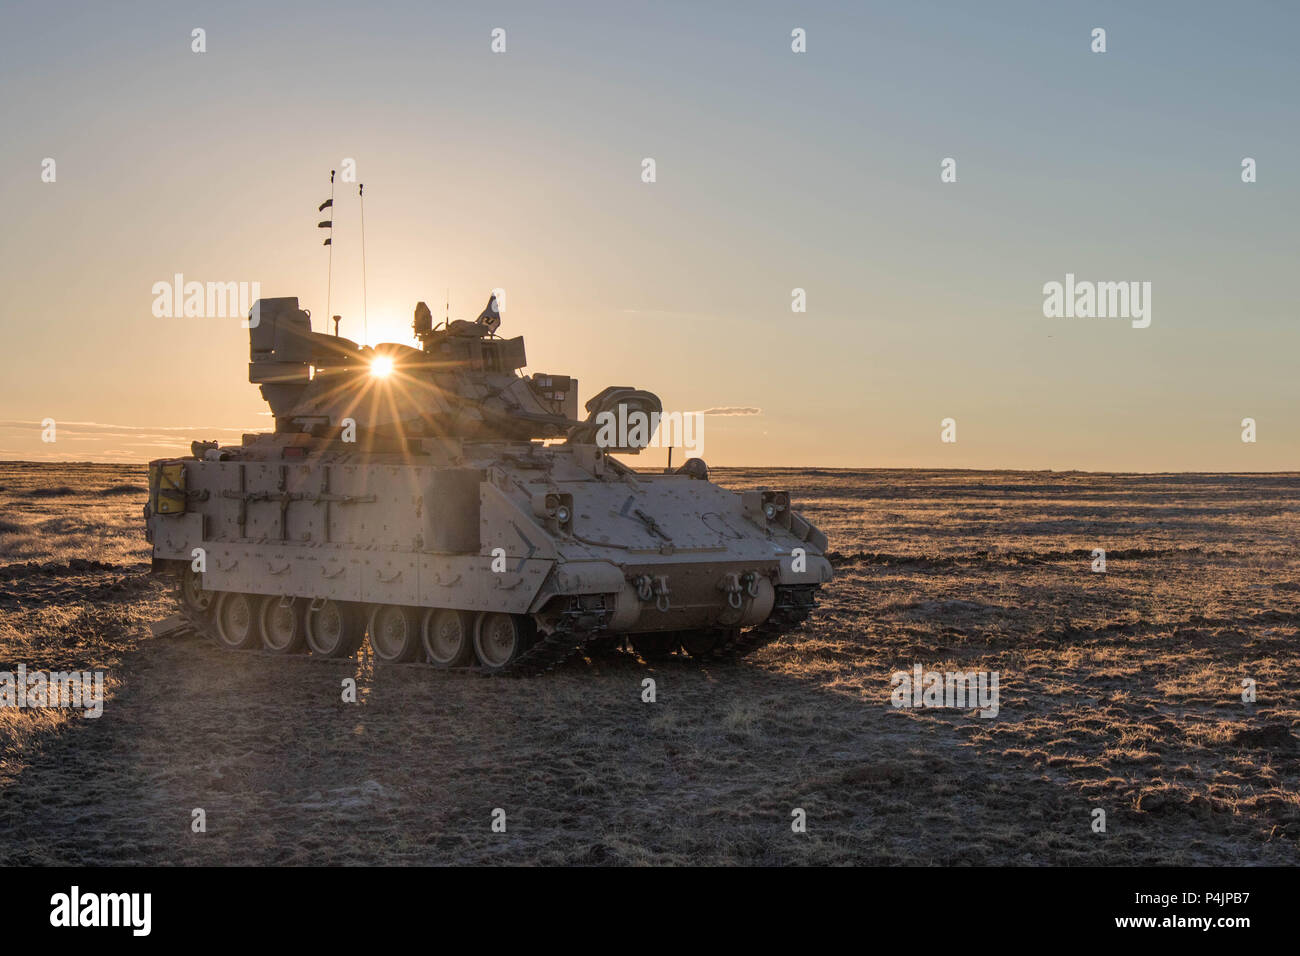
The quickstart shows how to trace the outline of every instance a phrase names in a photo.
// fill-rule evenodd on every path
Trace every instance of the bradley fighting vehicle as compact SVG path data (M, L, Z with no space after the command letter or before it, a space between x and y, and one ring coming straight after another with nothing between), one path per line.
M374 659L518 673L543 671L581 649L624 645L648 660L676 653L709 660L743 655L804 621L819 587L831 579L825 536L797 512L782 489L733 493L709 482L707 465L697 457L662 473L636 472L614 456L640 450L602 440L601 415L661 414L659 398L634 388L608 387L585 404L587 418L578 420L576 380L562 375L519 373L526 364L523 339L499 337L495 298L477 320L435 323L424 302L415 309L417 347L388 343L370 347L316 331L296 298L260 299L250 316L250 382L257 383L274 416L274 432L247 435L234 447L195 441L192 456L152 461L145 514L154 570L177 576L182 614L223 647L344 658L356 653L368 635Z

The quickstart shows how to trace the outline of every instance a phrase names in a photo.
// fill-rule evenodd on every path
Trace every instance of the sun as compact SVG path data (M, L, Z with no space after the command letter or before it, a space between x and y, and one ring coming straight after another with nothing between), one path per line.
M389 376L394 371L394 364L393 359L389 356L380 355L375 357L370 364L370 374L375 377L382 378Z

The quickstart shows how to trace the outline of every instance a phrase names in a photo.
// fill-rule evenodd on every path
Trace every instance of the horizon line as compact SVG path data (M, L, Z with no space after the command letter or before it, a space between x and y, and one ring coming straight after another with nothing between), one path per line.
M877 472L907 472L998 473L1121 476L1207 475L1251 477L1300 476L1300 471L1222 471L1218 470L1140 471L1095 470L1075 468L1062 469L1046 468L972 468L917 466L900 467L894 466L750 465L709 465L711 471L728 470ZM0 459L0 465L32 465L45 466L64 465L147 466L149 461L136 459L118 461ZM187 458L191 456L169 456L173 458Z

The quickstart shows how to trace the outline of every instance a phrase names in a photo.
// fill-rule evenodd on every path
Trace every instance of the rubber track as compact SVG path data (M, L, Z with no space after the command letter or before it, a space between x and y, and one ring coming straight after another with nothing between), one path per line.
M765 623L745 630L735 629L725 641L698 657L702 660L735 660L750 654L792 630L808 619L814 606L814 591L810 588L777 592L780 600ZM587 633L570 628L558 628L552 632L539 638L508 666L500 671L480 671L486 676L530 677L547 673L576 654L586 641L600 632ZM181 601L178 593L177 604L190 629L215 643L214 624L210 616L196 614ZM457 670L476 670L475 664Z
M506 668L500 671L490 672L487 676L535 676L548 672L574 655L590 635L576 631L558 629L542 637L529 647Z

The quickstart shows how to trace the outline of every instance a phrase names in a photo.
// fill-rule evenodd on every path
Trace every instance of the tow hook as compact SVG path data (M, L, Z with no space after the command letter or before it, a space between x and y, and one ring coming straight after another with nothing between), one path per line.
M743 573L731 572L725 574L718 587L726 593L729 606L738 611L744 603L744 595L748 595L751 599L759 597L759 574L752 570Z
M718 588L726 592L728 604L734 609L740 609L743 600L741 595L743 588L739 575L735 572L728 572L724 577Z
M636 577L632 582L638 597L642 602L649 602L654 599L659 612L667 612L670 608L670 590L666 574L652 578L648 575L643 574Z
M654 586L654 592L656 596L656 607L661 612L666 612L670 609L669 588L668 581L666 576L660 576L655 579Z

